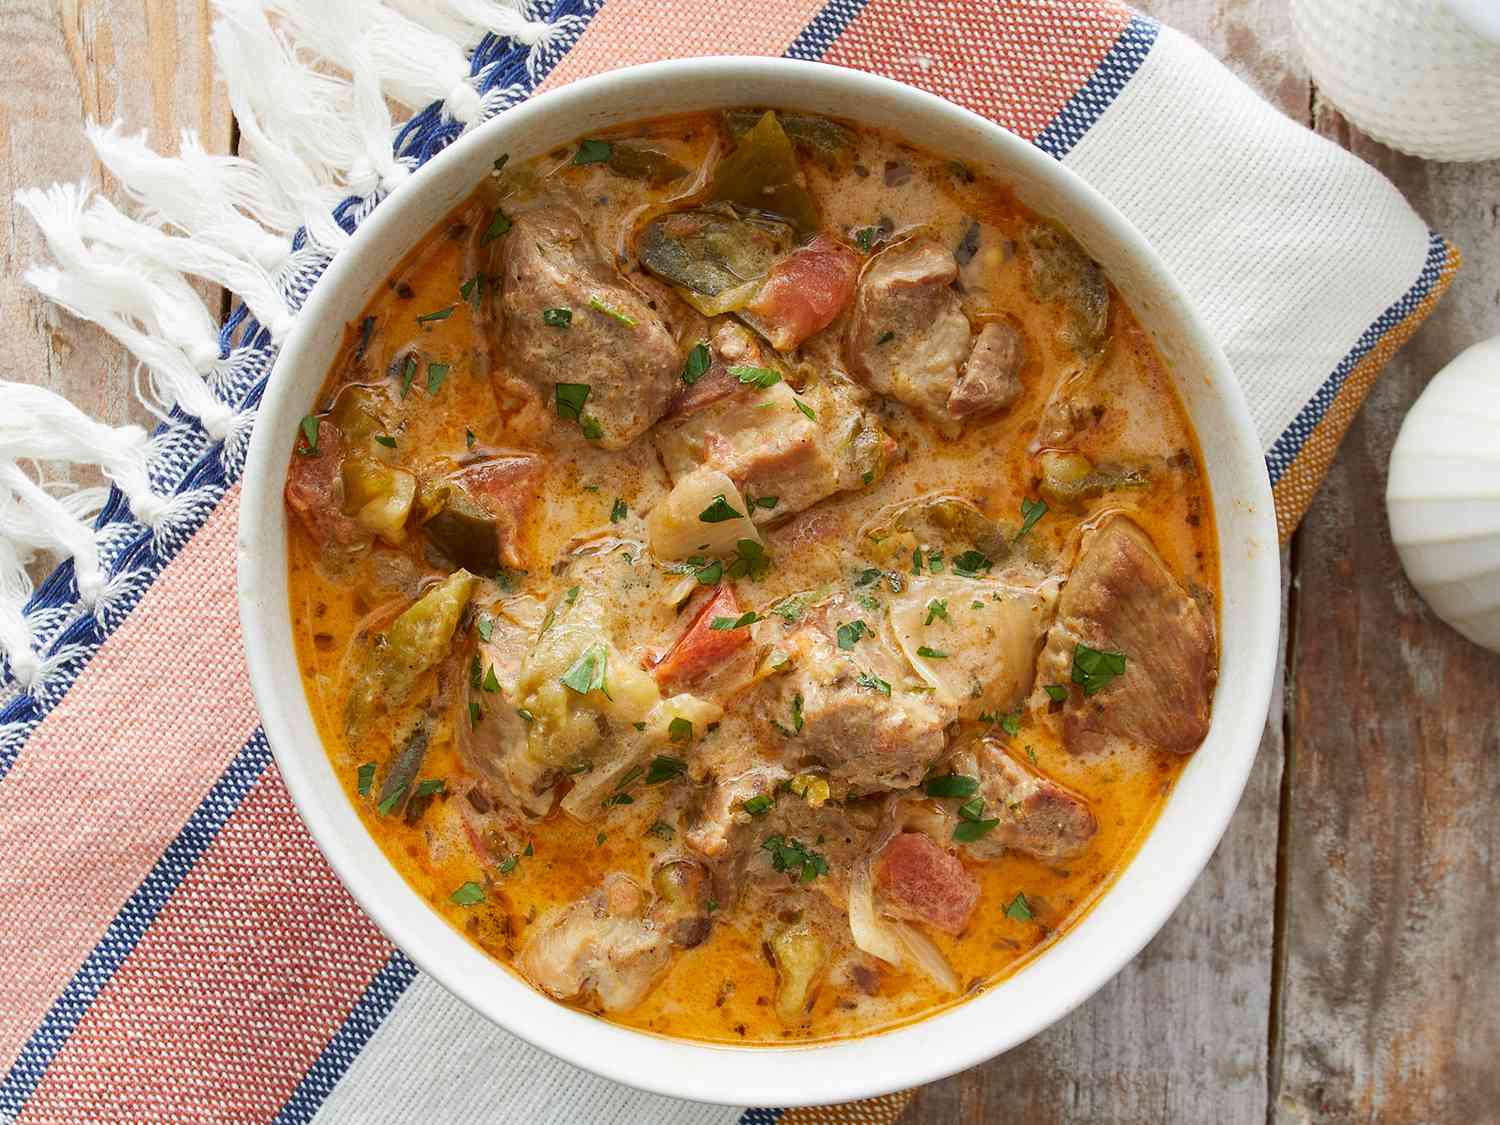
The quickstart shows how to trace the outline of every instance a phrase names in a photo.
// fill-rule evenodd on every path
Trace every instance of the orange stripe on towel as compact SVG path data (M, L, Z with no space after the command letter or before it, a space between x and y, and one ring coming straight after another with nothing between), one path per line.
M149 1122L270 1121L281 1108L390 954L391 947L338 882L298 818L274 764L261 776L59 1050L19 1118L24 1122ZM73 901L84 898L70 880Z
M258 722L243 662L235 585L235 537L239 492L235 487L141 599L137 607L102 645L67 694L38 726L0 786L0 896L5 904L5 922L0 927L0 1072L10 1067L33 1028L254 729Z
M1354 367L1326 412L1273 489L1278 529L1282 542L1289 540L1306 511L1329 469L1347 430L1367 395L1391 358L1419 327L1444 293L1461 264L1461 255L1457 248L1450 245L1439 275L1431 290L1403 320L1388 331Z
M537 89L542 92L592 74L635 64L672 58L728 54L781 55L823 6L821 0L761 0L716 5L689 18L684 11L655 0L610 0L590 22L583 35Z

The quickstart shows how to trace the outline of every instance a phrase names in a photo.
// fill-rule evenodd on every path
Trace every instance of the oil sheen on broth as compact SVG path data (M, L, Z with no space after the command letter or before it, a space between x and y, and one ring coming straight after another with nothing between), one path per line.
M1119 294L1067 233L1021 206L1004 184L859 124L749 109L644 122L498 167L480 189L413 250L352 326L289 463L291 610L305 688L331 761L369 830L412 886L471 940L549 995L627 1025L700 1040L752 1043L825 1040L883 1030L954 1004L1021 967L1082 916L1133 853L1206 730L1216 671L1218 560L1202 458L1166 370Z

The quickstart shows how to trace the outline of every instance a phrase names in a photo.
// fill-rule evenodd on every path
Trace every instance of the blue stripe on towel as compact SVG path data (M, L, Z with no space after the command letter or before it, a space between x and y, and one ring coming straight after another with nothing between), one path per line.
M271 761L270 751L263 732L258 727L126 903L25 1043L10 1070L0 1084L0 1119L19 1114L59 1050L63 1047L100 992L117 971Z
M813 19L794 39L784 53L785 57L810 61L818 61L866 5L869 0L830 0Z
M1160 26L1155 21L1140 15L1134 15L1092 75L1032 143L1060 161L1077 144L1116 98L1144 61L1156 41Z

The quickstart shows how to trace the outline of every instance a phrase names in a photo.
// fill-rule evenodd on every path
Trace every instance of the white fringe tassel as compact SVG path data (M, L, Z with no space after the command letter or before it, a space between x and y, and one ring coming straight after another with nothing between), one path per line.
M582 22L572 15L550 23L528 17L523 0L216 0L211 45L240 130L240 157L209 154L190 131L180 135L178 156L162 157L120 123L88 125L86 132L102 164L119 182L130 207L124 211L80 184L19 191L15 199L41 229L56 264L29 268L24 279L54 304L110 333L136 359L135 394L156 417L169 421L174 410L198 420L202 431L176 426L154 439L138 426L107 427L40 386L0 381L0 648L20 689L36 693L71 653L40 648L39 634L51 637L81 614L107 615L133 577L108 577L106 559L122 538L120 524L92 530L108 491L43 482L36 466L47 461L96 466L124 497L134 517L162 538L178 516L213 499L202 489L173 496L174 484L154 479L205 434L228 455L242 448L254 418L219 397L264 363L262 351L240 346L224 354L215 311L207 308L189 278L201 279L235 293L275 343L286 337L311 278L349 239L333 212L351 194L367 209L408 179L414 162L394 155L391 103L415 110L439 100L449 118L471 128L521 95L515 86L481 95L466 52L489 33L528 48L531 74L553 40ZM34 589L26 568L42 553L73 558L78 604L23 614ZM305 231L308 245L293 252L292 236Z

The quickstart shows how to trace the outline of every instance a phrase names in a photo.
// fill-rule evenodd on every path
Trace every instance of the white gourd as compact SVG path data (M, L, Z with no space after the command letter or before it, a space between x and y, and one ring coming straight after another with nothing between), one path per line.
M1434 612L1468 638L1487 649L1500 651L1500 336L1466 349L1433 378L1406 417L1392 453L1386 497L1393 540L1411 582Z

